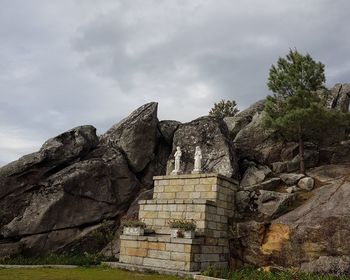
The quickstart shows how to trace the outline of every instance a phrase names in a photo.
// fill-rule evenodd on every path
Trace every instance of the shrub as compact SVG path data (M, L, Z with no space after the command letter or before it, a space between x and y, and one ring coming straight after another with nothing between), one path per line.
M194 231L196 228L196 222L193 220L187 220L181 219L183 220L177 220L176 219L168 221L170 228L174 228L183 229L185 231Z
M121 226L124 227L137 227L146 228L147 225L142 221L135 217L126 217L121 220Z

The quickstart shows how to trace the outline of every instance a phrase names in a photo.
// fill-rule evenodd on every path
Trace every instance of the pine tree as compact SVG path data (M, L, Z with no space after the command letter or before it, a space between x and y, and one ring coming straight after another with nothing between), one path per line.
M231 117L235 115L239 112L236 102L233 99L232 101L228 100L227 101L223 99L220 102L216 103L214 103L214 107L210 110L209 115L217 118L222 119L226 117Z
M339 126L339 127L347 121L345 114L338 111L327 109L324 105L317 91L325 89L324 83L325 83L324 65L320 62L315 62L309 54L303 55L296 50L290 50L289 54L284 58L279 58L276 65L272 65L269 74L267 86L274 93L272 96L268 96L265 105L265 112L264 123L265 127L278 130L288 140L298 141L299 145L300 172L305 174L305 164L304 141L319 141L328 125Z

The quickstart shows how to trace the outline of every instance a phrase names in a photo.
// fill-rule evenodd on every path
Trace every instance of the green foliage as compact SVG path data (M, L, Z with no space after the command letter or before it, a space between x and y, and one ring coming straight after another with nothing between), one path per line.
M146 228L147 225L142 221L135 217L126 217L121 220L121 226L124 227L137 227Z
M290 50L289 54L284 58L279 58L276 66L272 65L269 75L268 82L268 87L272 92L276 93L285 99L294 95L297 93L308 94L312 97L316 91L324 88L325 77L324 70L324 65L320 62L315 62L309 54L303 55L296 50Z
M324 86L325 79L324 70L324 65L320 62L315 62L309 54L303 55L294 50L290 50L289 54L284 58L279 58L276 65L272 65L270 71L267 86L274 93L273 96L268 96L265 104L264 113L264 124L266 128L271 128L279 131L287 140L299 141L301 162L300 171L305 172L303 146L304 141L311 141L316 142L320 141L325 132L328 127L336 128L343 129L349 124L349 115L338 111L329 109L325 106L329 100L329 93Z
M26 280L30 279L37 280L49 280L47 279L56 280L124 280L128 279L147 280L175 280L180 278L173 276L162 275L156 274L152 274L132 272L116 269L107 268L100 266L102 267L86 268L76 268L72 269L54 268L27 269L23 268L19 269L0 269L0 280L7 280L11 279L22 280Z
M343 276L321 275L312 274L299 272L294 270L292 270L285 272L274 272L276 273L260 271L253 268L244 268L240 270L235 271L231 271L226 268L219 268L214 266L210 266L202 272L203 275L213 277L236 280L236 279L245 280L345 280L350 278Z
M107 258L99 254L90 254L85 252L82 254L72 254L64 253L60 254L56 253L50 253L46 255L37 257L29 257L21 255L14 257L8 258L4 258L0 259L0 264L15 265L66 265L91 266L97 265L104 261L111 261L115 259Z
M227 101L222 99L220 102L216 103L214 103L214 107L210 110L209 115L217 118L222 119L226 117L231 117L237 114L240 111L237 109L237 105L235 101L233 99L232 101L228 100Z
M115 234L115 229L113 225L114 224L107 220L104 220L102 223L102 227L94 232L94 236L96 241L101 244L105 245L108 244L110 253L110 257L114 255L113 250L113 242Z
M323 105L316 91L323 89L325 80L324 71L324 65L321 63L316 63L309 54L303 56L296 51L290 50L289 54L284 58L279 58L277 62L277 66L273 65L270 70L267 86L275 94L272 96L268 96L265 105L265 118L264 123L266 127L278 130L287 138L291 140L299 140L299 136L305 137L315 136L315 131L320 130L325 123L327 111Z
M181 229L185 231L194 231L196 228L196 222L193 220L183 220L185 219L177 220L176 219L168 221L170 228L176 228Z

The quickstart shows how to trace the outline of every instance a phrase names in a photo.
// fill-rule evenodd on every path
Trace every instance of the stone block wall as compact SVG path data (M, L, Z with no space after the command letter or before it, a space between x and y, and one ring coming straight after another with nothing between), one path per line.
M216 202L218 206L228 210L227 215L230 215L233 206L234 192L238 183L237 181L218 174L211 173L209 174L192 174L178 175L156 176L154 178L154 190L153 199L161 200L184 199L204 199Z
M155 231L155 236L121 236L120 262L129 263L139 265L161 267L189 271L201 270L211 264L226 267L228 259L228 219L234 215L234 196L238 183L233 180L217 174L186 174L182 175L158 176L154 177L155 185L153 199L139 201L140 208L139 217L146 223L147 227ZM195 220L197 226L196 239L170 238L170 230L168 222L173 219Z
M201 238L193 239L175 238L171 238L168 236L130 236L122 235L121 237L120 262L146 266L167 268L170 269L188 271L198 271L208 266L209 264L223 267L227 266L227 257L222 246L216 246L202 245L204 240Z

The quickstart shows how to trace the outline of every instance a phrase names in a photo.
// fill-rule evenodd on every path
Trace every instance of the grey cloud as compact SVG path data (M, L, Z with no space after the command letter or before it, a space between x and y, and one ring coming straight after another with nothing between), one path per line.
M266 83L269 68L280 56L284 56L290 47L296 47L303 52L308 52L316 59L326 63L327 85L350 81L350 61L348 53L350 42L350 28L347 22L350 2L343 0L282 1L278 0L242 0L238 1L222 0L126 0L97 2L92 0L64 0L59 2L32 0L27 1L5 0L0 2L0 132L3 140L0 144L0 164L14 159L25 152L34 151L48 138L72 127L82 124L94 124L101 133L135 108L149 101L159 101L159 118L186 121L207 113L214 102L222 98L235 99L241 109L268 94Z

